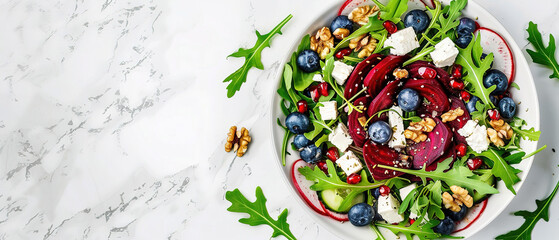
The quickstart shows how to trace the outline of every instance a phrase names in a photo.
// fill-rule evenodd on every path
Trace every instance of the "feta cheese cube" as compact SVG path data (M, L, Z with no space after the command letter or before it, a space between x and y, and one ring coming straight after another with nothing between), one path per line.
M403 214L398 214L398 210L400 206L400 204L396 198L391 195L393 194L389 194L386 196L379 196L378 203L378 212L382 217L384 220L391 224L396 223L398 223L404 220L404 218Z
M468 120L468 121L462 128L457 131L461 136L466 137L466 141L468 144L475 152L480 153L488 149L490 142L487 135L487 127L478 125L477 121L472 120Z
M321 74L315 74L312 79L313 81L320 82L324 82L323 78Z
M340 61L335 61L334 63L334 67L332 72L332 76L336 81L339 85L343 85L352 72L354 67L346 64Z
M335 101L329 101L325 102L319 102L324 106L320 106L319 108L319 112L321 116L322 120L333 120L337 118L338 111L337 110L337 102Z
M468 120L464 126L457 131L461 136L466 137L470 136L474 131L476 126L478 125L476 120Z
M404 200L410 193L413 190L418 186L416 185L418 184L414 183L400 189L399 191L401 199Z
M329 134L328 138L330 142L334 145L341 151L346 151L348 147L352 144L353 140L349 134L347 127L342 123L339 123L336 128L334 128L332 132Z
M388 114L389 120L389 124L393 131L392 137L388 144L390 148L400 149L404 148L406 145L406 139L404 135L404 126L402 118L400 117L403 113L401 108L397 106L394 106L390 108L394 110L397 112L391 111L389 111Z
M416 48L420 47L419 43L416 36L415 32L412 27L409 27L404 29L400 30L393 34L387 39L385 40L384 47L392 47L390 50L390 54L402 56L410 52Z
M454 43L451 39L447 37L440 42L435 45L435 49L434 51L430 53L430 55L433 61L437 67L442 67L451 66L454 62L459 52Z
M337 160L336 163L346 174L348 176L354 173L357 173L363 169L361 162L359 160L352 151L348 151Z

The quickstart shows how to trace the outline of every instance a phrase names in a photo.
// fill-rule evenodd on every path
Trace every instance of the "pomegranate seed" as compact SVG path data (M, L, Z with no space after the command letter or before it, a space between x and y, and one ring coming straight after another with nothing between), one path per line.
M321 161L317 163L317 165L319 168L320 169L324 172L327 173L328 173L327 170L328 172L328 168L327 165L325 161Z
M335 147L330 147L327 151L326 155L328 158L329 159L334 162L339 158L339 152L337 148Z
M475 170L479 168L482 165L483 161L481 158L477 157L470 159L467 160L467 165L470 170Z
M329 95L328 90L328 83L324 82L323 82L318 85L318 87L319 93L323 96L327 96Z
M383 27L387 30L389 34L392 34L398 31L398 29L395 23L391 21L387 21L383 22Z
M354 173L350 175L349 175L347 179L347 183L350 184L356 184L360 182L361 182L361 176L355 173Z
M488 114L491 120L499 120L500 118L500 114L498 110L494 109L491 109L487 111Z
M300 113L304 113L307 112L308 108L308 103L304 100L299 100L297 103L298 110Z
M460 80L456 79L452 79L454 80L451 80L450 85L453 89L459 90L463 90L464 88L464 83Z
M461 91L460 95L462 100L466 102L470 100L471 95L466 91Z
M415 223L415 219L411 219L410 217L409 221L410 225L413 225Z
M418 72L422 78L428 79L432 79L436 77L437 75L437 73L435 69L428 67L420 67L418 70Z
M461 157L465 156L467 151L467 146L463 143L461 143L456 146L457 157Z
M352 50L353 49L347 48L343 48L345 49L342 49L335 54L335 56L337 59L341 59L345 57L343 56L347 56L351 54Z
M382 185L379 189L380 195L383 196L388 196L388 195L390 192L390 188L388 186L384 185Z
M453 64L452 77L455 79L460 79L462 76L462 66L460 65L455 64L454 66Z
M318 100L320 96L319 91L317 86L311 86L310 88L309 86L309 90L311 97L311 98L314 102L318 102Z

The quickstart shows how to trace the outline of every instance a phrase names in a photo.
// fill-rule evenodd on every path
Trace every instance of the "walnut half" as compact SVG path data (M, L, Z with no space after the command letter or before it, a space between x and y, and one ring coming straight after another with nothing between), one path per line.
M423 119L419 122L411 122L409 127L404 131L404 135L406 139L410 139L417 143L424 141L427 139L427 135L425 133L431 132L435 127L436 126L436 122L431 118L427 118L429 117Z
M350 40L349 47L355 51L355 52L359 52L358 55L359 58L365 58L370 56L375 49L378 41L367 34L364 34Z
M321 59L324 59L330 52L331 48L335 47L334 46L334 38L329 28L328 27L324 27L317 31L317 33L313 36L311 36L310 41L310 48L314 51L318 53Z
M369 19L370 16L378 12L379 8L375 5L372 7L368 5L366 5L353 9L352 11L348 16L349 19L354 22L362 26L368 23Z
M448 111L448 112L441 115L442 121L444 123L448 122L453 121L457 118L464 115L464 110L459 107L453 110Z
M241 130L237 130L237 126L232 126L229 131L227 139L225 145L225 150L226 152L230 152L232 150L237 152L237 157L242 157L246 152L248 148L248 144L251 142L251 138L247 129L243 127Z
M452 197L453 196L455 200L459 201L466 205L468 208L472 207L473 203L473 199L472 196L470 196L467 190L461 187L454 185L449 187L453 193Z

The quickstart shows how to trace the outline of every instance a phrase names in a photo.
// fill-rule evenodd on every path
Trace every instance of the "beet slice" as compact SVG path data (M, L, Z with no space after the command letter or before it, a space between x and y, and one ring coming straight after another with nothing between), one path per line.
M356 146L362 147L363 146L368 135L366 130L361 125L358 119L362 117L368 118L365 112L360 113L357 111L352 111L348 118L348 126L349 134L352 138ZM368 97L360 97L355 100L354 103L355 106L362 105L367 107L371 99Z
M450 157L453 158L453 159L448 169L445 169L445 172L451 169L453 165L453 164L456 160L457 156L456 155L455 145L452 143L445 152L443 156L439 157L440 158L434 161L434 162L427 166L425 170L429 172L436 170L438 166L438 164ZM404 177L414 182L418 182L423 181L418 177L414 175L408 174L407 173ZM432 180L429 178L427 178L427 180Z
M357 65L349 77L346 83L344 93L344 98L349 99L357 93L362 90L363 86L363 81L365 77L371 69L383 59L384 55L378 54L373 54L358 64Z
M451 78L450 76L444 69L436 67L435 65L429 62L423 61L418 61L411 64L406 67L410 75L410 78L414 78L423 79L423 78L419 72L420 67L428 67L434 69L437 73L436 79L445 89L448 93L455 95L459 95L460 91L455 89L450 86Z
M450 109L453 110L457 108L462 108L460 109L464 110L464 114L456 119L447 123L451 129L453 133L454 137L454 141L460 143L467 144L465 137L461 136L457 131L465 125L471 118L462 100L456 97L453 96L449 98L450 104Z
M409 79L404 86L404 88L410 88L415 90L422 96L429 101L429 104L423 104L424 109L420 109L433 116L434 117L441 115L449 110L450 106L447 95L445 93L438 82L434 79Z
M368 88L367 90L370 95L374 96L379 93L383 89L384 85L388 82L390 78L390 74L392 73L394 69L400 65L410 57L406 56L399 56L389 55L383 59L374 67L371 70L364 79L363 84L365 86Z
M417 169L421 169L424 165L428 166L436 160L443 156L445 152L451 144L452 140L452 133L448 127L438 118L433 118L437 124L431 133L427 133L428 137L426 141L421 142L412 144L407 147L407 151L413 158L413 168Z
M402 84L402 80L395 80L389 83L388 83L386 87L377 95L369 105L367 112L367 116L371 116L381 110L391 107L394 103L397 96L398 89ZM386 114L381 114L384 115ZM379 118L374 118L377 119Z
M404 173L379 167L376 165L378 164L400 168L407 169L411 168L411 162L407 159L405 155L401 155L393 149L390 148L386 145L375 144L375 143L369 140L365 144L363 148L363 156L367 166L372 175L375 180L380 180L387 179L403 175Z

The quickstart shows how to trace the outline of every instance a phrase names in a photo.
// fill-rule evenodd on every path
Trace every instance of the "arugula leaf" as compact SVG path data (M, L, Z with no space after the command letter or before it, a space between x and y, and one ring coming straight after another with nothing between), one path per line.
M437 239L442 237L442 235L438 233L434 232L433 227L437 225L439 221L435 220L432 220L424 224L421 224L424 214L416 220L411 226L407 226L407 221L403 221L396 225L389 224L385 223L376 223L376 226L388 229L395 234L401 233L405 235L406 239L409 240L414 239L413 236L417 236L420 240L431 239Z
M286 163L286 154L290 154L287 151L288 141L292 135L291 131L290 131L285 127L281 124L281 122L279 118L277 118L277 123L285 132L284 137L282 141L282 154L281 159L282 157L282 163L284 167Z
M449 158L438 164L439 165L435 171L429 172L424 169L415 170L413 169L406 169L396 168L391 166L379 165L377 166L384 168L414 175L421 178L424 183L426 183L428 178L435 180L440 180L444 182L448 185L455 185L463 187L472 190L477 190L481 194L495 194L499 191L488 184L484 182L471 178L474 174L467 167L455 165L453 168L446 172L443 170L448 169L452 161L452 158Z
M242 67L224 79L223 82L230 82L227 87L228 92L227 93L228 98L233 97L236 92L240 90L241 86L247 79L247 75L249 70L253 67L260 69L265 69L261 61L261 53L263 49L270 46L270 42L275 34L281 34L281 29L292 17L291 13L273 29L269 33L262 35L257 31L256 32L257 40L254 46L249 49L241 48L236 52L227 57L234 57L239 58L244 57L245 61Z
M513 185L520 181L520 179L517 175L518 170L512 167L508 164L506 160L501 157L504 153L503 151L499 151L492 148L490 148L478 155L487 158L493 162L492 170L492 174L497 177L501 178L507 187L512 193L516 195ZM484 193L479 192L482 194Z
M549 44L546 48L543 42L542 36L538 29L536 24L530 21L527 29L526 30L530 36L527 39L534 47L536 51L528 49L526 50L531 57L534 62L548 67L552 69L553 73L548 77L559 79L559 65L555 57L555 52L556 48L554 36L551 33L549 36Z
M526 221L517 229L506 234L501 235L495 238L501 240L510 240L531 239L531 234L534 227L539 220L542 219L547 222L549 221L549 207L559 188L559 181L555 187L551 194L547 198L540 200L536 200L537 209L533 212L525 211L518 211L513 214L516 216L522 216Z
M270 216L266 207L266 199L260 187L256 187L256 199L254 202L250 202L237 188L232 191L226 191L225 198L232 204L227 210L231 212L248 213L250 217L239 219L239 222L253 226L265 224L270 226L274 230L272 236L275 237L282 235L291 240L296 240L295 236L291 232L287 221L288 210L284 209L276 221Z
M377 237L376 240L386 240L386 239L379 230L375 224L372 224L370 225L373 230L375 233Z
M348 189L349 191L348 195L345 198L340 205L339 209L344 209L349 208L354 198L365 191L384 185L385 181L380 181L373 183L371 183L366 180L367 178L365 171L361 171L361 176L363 180L357 184L349 184L341 180L337 174L336 169L332 161L328 160L326 162L327 164L329 176L328 176L321 170L317 167L314 168L314 170L309 167L298 168L298 171L307 179L316 183L312 185L311 184L310 189L315 191L319 191L331 189Z
M485 59L481 59L482 52L483 50L481 46L481 38L478 34L465 49L459 48L459 54L456 59L456 63L462 65L464 70L467 74L462 78L472 86L470 93L480 98L484 104L485 104L491 109L495 108L490 99L490 94L496 87L495 85L485 89L483 82L483 77L486 71L490 69L493 61L493 53L488 54Z
M443 9L442 14L439 15L438 19L439 23L438 28L439 32L438 35L441 35L440 39L443 39L447 37L454 38L454 31L459 24L459 20L458 18L462 15L461 10L464 9L467 4L468 0L452 0L450 4Z

